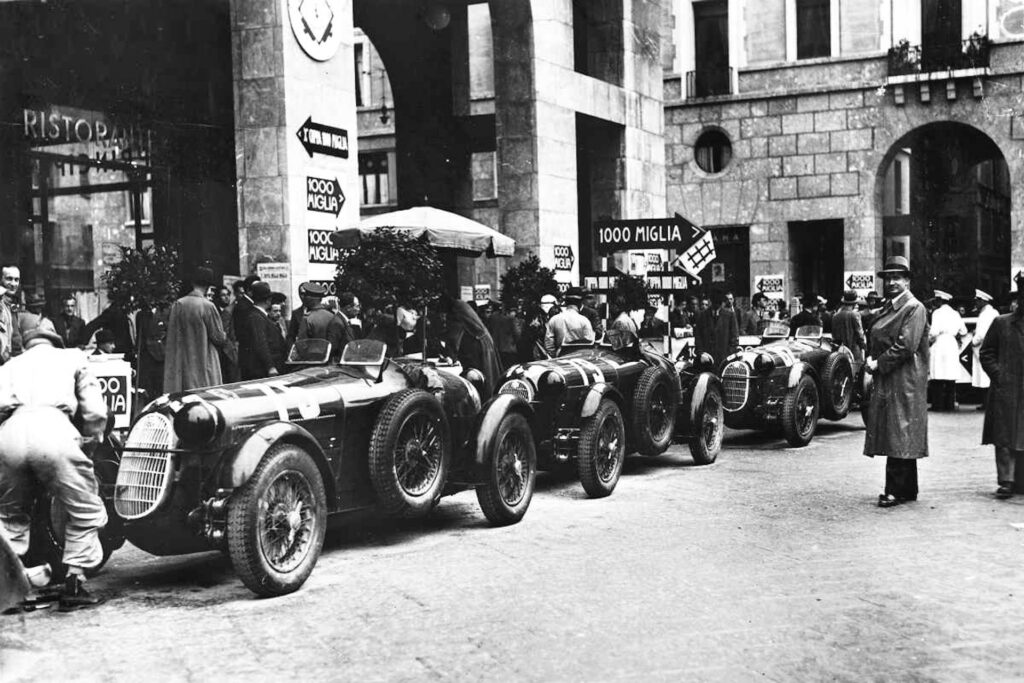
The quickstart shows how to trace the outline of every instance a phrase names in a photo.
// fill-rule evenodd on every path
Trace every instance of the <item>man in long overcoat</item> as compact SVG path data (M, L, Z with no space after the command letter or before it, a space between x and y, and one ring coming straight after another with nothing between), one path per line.
M856 291L849 290L844 293L840 310L836 312L832 319L832 335L834 340L842 343L850 349L853 354L855 362L858 367L863 362L866 339L860 314L856 309L858 297Z
M878 273L884 280L884 293L887 300L871 329L866 368L875 376L869 405L864 454L870 457L887 456L885 492L877 498L879 507L888 507L917 499L918 491L916 460L928 456L927 431L927 391L929 356L927 312L923 304L914 297L909 288L911 274L906 257L894 256L889 259L884 270Z
M1010 498L1014 492L1015 475L1020 467L1024 467L1024 273L1018 273L1015 279L1017 290L1017 306L1014 312L996 317L989 328L980 351L980 362L991 383L984 422L982 443L994 445L998 480L997 498Z
M223 347L227 342L219 312L214 304L206 298L206 289L213 284L213 272L207 268L199 268L191 279L192 290L174 303L171 307L167 329L163 390L168 393L184 391L195 388L222 384L221 367L217 349Z

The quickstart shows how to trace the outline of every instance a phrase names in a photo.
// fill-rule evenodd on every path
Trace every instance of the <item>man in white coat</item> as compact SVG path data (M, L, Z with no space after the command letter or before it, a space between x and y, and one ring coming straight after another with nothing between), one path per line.
M992 321L998 317L998 312L992 304L992 296L981 290L976 289L976 305L978 312L976 325L972 341L973 356L972 371L972 386L981 390L982 400L976 410L985 410L988 389L990 385L990 379L985 372L980 363L980 350Z
M964 371L959 359L959 338L966 337L967 331L963 318L948 304L952 299L952 295L941 290L934 290L934 299L938 306L933 311L929 337L931 346L930 353L929 380L932 387L932 408L936 410L956 410L956 382Z

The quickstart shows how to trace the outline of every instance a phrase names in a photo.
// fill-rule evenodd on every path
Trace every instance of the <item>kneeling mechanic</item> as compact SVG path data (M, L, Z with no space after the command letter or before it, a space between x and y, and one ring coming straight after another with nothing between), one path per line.
M27 332L23 339L24 352L0 367L0 520L15 552L22 557L28 551L32 509L41 487L62 504L67 513L63 561L67 568L65 584L58 594L62 612L98 604L101 600L85 590L85 571L100 564L103 553L98 533L107 522L106 510L99 495L92 462L81 449L83 445L101 442L107 417L106 405L98 382L89 372L86 357L81 351L63 348L63 341L47 320ZM82 425L80 434L71 421L77 413Z

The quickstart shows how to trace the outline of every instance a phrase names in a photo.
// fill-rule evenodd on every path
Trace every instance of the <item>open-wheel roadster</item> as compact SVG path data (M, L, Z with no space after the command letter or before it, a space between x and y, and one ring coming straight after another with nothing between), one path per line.
M820 416L831 420L841 420L847 416L855 399L858 370L855 366L853 354L848 348L834 341L817 326L802 327L790 338L787 323L773 323L764 331L763 345L731 355L726 361L722 373L724 393L725 422L730 428L757 429L781 433L791 446L805 446L813 439Z
M660 455L675 441L688 443L695 462L708 465L718 457L723 435L722 397L719 379L710 371L713 365L709 357L674 362L628 336L609 331L601 344L565 349L559 357L512 366L507 373L498 395L518 395L533 407L531 425L537 448L540 469L553 469L564 463L575 462L581 484L590 498L610 495L618 482L626 452L636 451L645 455Z
M536 457L529 424L533 409L517 395L500 395L481 404L482 378L456 376L414 359L386 359L383 343L363 339L346 345L340 364L326 365L330 346L318 339L297 343L290 361L310 366L285 375L163 396L146 407L135 420L126 439L113 492L113 508L127 540L155 555L185 554L214 548L226 551L243 583L260 596L280 595L299 589L311 572L322 548L328 515L375 506L392 515L412 517L429 513L442 495L473 487L486 517L495 526L519 522L529 506L534 488Z

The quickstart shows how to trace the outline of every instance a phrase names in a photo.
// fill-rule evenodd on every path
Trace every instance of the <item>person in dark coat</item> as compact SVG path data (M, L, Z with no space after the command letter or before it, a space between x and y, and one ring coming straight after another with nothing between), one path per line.
M927 312L924 305L914 297L909 288L911 275L906 257L892 256L878 275L884 279L884 292L887 300L871 330L866 368L875 377L868 409L864 456L887 456L885 492L878 497L878 507L889 507L918 498L917 460L928 456L927 429L927 390L929 363L929 348Z
M584 290L580 313L589 320L595 334L595 338L600 339L605 332L604 322L601 318L597 306L596 295L588 290Z
M738 348L738 329L735 316L733 312L724 308L724 297L718 296L712 306L700 312L697 318L694 333L695 353L707 353L711 355L717 365L721 365L727 357Z
M79 345L85 345L99 329L106 329L113 333L115 340L115 353L124 354L125 361L133 362L135 357L131 326L128 316L116 305L111 304L84 327L79 340Z
M251 274L242 280L233 283L235 298L232 304L231 313L232 325L235 337L235 347L240 348L243 344L247 346L251 345L250 341L244 338L249 329L242 323L248 318L253 306L253 302L249 294L252 285L260 280L259 276ZM240 363L240 358L236 358L236 363Z
M137 369L137 385L145 394L146 400L152 400L163 393L163 381L166 353L167 328L169 320L169 307L163 306L151 311L140 311L137 317L139 340L139 361Z
M440 302L440 309L446 313L447 320L444 338L446 348L455 355L465 371L471 367L479 371L484 375L485 384L483 400L488 399L495 391L504 369L492 338L484 324L470 305L463 301L445 295Z
M269 285L264 282L255 282L248 292L254 304L243 324L246 328L246 347L239 347L239 369L242 380L257 379L278 375L284 370L286 357L285 341L277 324L270 319L269 314L271 294Z
M844 293L840 310L832 317L832 338L848 347L853 354L855 362L859 364L864 361L864 351L866 347L866 339L860 314L856 310L858 299L857 293L851 289Z
M1024 469L1024 273L1019 272L1015 278L1017 290L1017 307L1012 313L998 316L990 326L980 351L980 363L991 381L984 421L982 443L994 445L998 487L994 495L1001 499L1011 498L1015 491L1015 482Z
M883 303L881 298L876 291L872 291L867 294L864 310L861 313L862 325L866 335L869 334L874 321L878 316Z
M809 326L822 326L822 322L820 317L816 311L818 304L818 297L812 294L807 294L801 300L802 310L791 318L790 323L790 336L794 336L800 327Z
M508 368L517 363L517 347L518 339L513 318L501 304L494 302L493 311L489 317L486 324L501 359L504 367Z
M652 306L645 307L644 316L639 327L639 337L645 339L660 339L665 337L668 332L668 327L666 322L656 317L657 309Z
M299 323L295 341L306 339L323 339L329 342L331 346L331 356L334 360L340 357L342 349L351 338L351 331L335 313L322 306L322 300L327 294L326 288L318 283L306 282L300 286L300 295L303 305L304 313Z
M71 348L79 345L85 324L84 320L75 314L77 308L76 299L70 296L62 300L61 311L52 321L55 329L64 342L65 348Z

